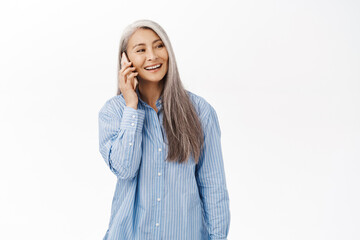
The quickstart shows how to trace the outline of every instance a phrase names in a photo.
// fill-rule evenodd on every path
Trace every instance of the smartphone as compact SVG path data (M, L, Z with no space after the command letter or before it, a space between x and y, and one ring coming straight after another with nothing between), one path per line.
M123 52L123 60L124 58L123 62L125 63L128 63L129 62L126 52Z
M123 52L123 57L121 58L125 60L121 60L124 62L122 63L126 63L130 62L127 56L126 52ZM137 88L138 82L138 81L136 77L134 77L133 87L135 91L136 86ZM134 66L132 64L131 63L130 67ZM132 71L135 72L137 71Z

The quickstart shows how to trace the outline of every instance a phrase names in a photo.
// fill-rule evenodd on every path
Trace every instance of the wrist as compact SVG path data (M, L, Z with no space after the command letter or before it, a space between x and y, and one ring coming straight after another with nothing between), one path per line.
M136 109L137 109L137 104L126 104L126 106Z

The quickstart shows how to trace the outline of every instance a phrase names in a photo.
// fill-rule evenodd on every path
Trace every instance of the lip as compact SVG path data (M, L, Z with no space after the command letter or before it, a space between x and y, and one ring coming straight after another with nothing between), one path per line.
M143 68L152 67L160 64L161 65L163 64L161 63L157 63L155 64L146 66Z
M144 69L148 72L153 73L161 70L162 68L162 64L160 67L152 70L148 70Z

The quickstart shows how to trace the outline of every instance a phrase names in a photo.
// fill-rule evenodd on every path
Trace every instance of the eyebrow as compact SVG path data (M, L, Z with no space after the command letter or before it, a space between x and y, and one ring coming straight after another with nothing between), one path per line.
M141 45L145 45L145 43L141 43L134 45L132 49L134 49L136 47ZM153 41L153 44L158 41L161 41L161 39L157 39Z

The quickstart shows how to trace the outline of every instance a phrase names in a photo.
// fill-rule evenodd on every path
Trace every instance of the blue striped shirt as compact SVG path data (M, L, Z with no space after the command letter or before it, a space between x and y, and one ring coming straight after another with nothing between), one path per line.
M203 98L187 90L187 92L200 118L204 134L204 148L201 153L199 163L195 164L193 157L186 163L169 162L165 161L168 149L166 135L163 124L162 96L156 102L157 112L140 98L138 90L136 91L139 97L138 110L127 106L122 94L109 98L99 112L99 150L108 167L117 176L117 182L111 208L110 222L103 240L200 240L222 240L227 239L230 222L229 198L227 188L222 154L220 137L221 133L217 115L213 107Z

